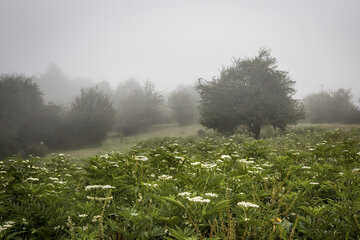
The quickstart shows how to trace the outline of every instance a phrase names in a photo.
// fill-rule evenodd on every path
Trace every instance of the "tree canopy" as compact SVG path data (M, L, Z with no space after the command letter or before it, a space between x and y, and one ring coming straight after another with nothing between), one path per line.
M277 60L271 56L270 50L266 49L261 49L256 57L250 58L242 58L234 59L232 65L221 70L219 77L214 77L212 81L203 81L199 78L199 83L197 87L201 98L200 103L201 124L209 128L212 128L222 133L233 134L240 125L245 126L258 139L262 125L269 125L284 130L287 125L293 123L302 118L304 114L302 106L298 101L293 98L295 91L294 86L295 82L290 79L288 72L277 69Z

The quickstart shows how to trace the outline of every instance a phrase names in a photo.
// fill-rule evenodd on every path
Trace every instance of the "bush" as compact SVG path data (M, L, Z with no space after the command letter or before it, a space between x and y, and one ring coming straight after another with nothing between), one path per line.
M159 107L163 100L162 96L156 91L154 86L151 82L147 81L143 89L136 90L130 95L125 99L120 102L118 111L117 124L117 130L121 133L125 135L129 135L137 133L144 130L156 122L159 118L160 112Z
M98 144L106 138L108 131L112 128L115 112L109 99L109 98L95 88L89 88L89 89L81 91L81 95L75 99L66 117L65 129L69 144L72 146L79 146L89 144Z
M0 78L0 159L17 153L21 154L42 153L38 150L43 148L40 145L45 135L42 128L43 126L43 117L46 111L46 110L42 94L37 85L38 84L33 83L31 78L19 75L2 75Z

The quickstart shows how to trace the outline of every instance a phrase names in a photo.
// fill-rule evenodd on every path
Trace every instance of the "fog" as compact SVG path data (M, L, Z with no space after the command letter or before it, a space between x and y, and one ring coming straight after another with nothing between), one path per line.
M359 14L360 2L355 0L341 1L320 0L314 1L169 1L162 0L148 1L114 1L63 0L59 1L47 0L1 0L0 5L0 73L19 73L38 76L45 73L50 63L55 63L70 80L79 79L89 79L89 85L106 80L115 88L120 83L132 77L140 81L150 80L161 90L170 91L180 84L192 84L200 77L208 80L219 74L220 67L229 65L234 57L254 56L262 46L272 49L272 55L278 59L279 68L288 71L297 84L297 97L301 98L309 94L325 89L352 88L355 97L359 97L360 93L358 58L360 51L360 18Z

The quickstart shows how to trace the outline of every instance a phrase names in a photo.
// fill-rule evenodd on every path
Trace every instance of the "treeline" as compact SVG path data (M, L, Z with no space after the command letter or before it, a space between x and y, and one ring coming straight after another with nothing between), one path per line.
M356 124L360 124L360 111L359 107L355 105L352 94L350 89L339 89L335 91L323 91L306 96L303 100L304 107L306 112L306 117L305 121L313 123L333 123ZM359 100L358 100L360 105L360 98Z
M166 96L158 91L149 80L142 84L135 80L131 79L120 84L116 89L112 90L107 82L103 82L91 87L81 90L80 94L71 100L69 105L63 105L52 102L47 102L44 98L44 93L34 79L20 75L0 75L0 159L15 154L26 155L31 154L40 155L50 150L74 148L79 146L100 144L106 137L109 131L116 131L122 135L131 135L145 130L153 124L176 122L181 125L191 124L198 121L198 114L197 109L198 97L194 87L180 87ZM60 92L66 90L57 88Z

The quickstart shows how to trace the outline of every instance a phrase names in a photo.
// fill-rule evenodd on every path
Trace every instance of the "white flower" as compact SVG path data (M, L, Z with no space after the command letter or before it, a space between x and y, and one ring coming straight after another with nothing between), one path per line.
M188 197L187 198L188 200L194 202L209 203L210 201L209 199L205 199L200 196L197 196L192 198Z
M107 160L109 157L109 155L107 154L103 154L105 155L100 155L99 158L102 159L103 159Z
M134 212L129 215L133 216L135 216L133 217L140 215L138 213Z
M360 168L354 168L352 171L352 172L359 171L360 171Z
M357 155L360 155L360 152L358 152Z
M155 183L154 184L148 183L144 183L145 186L152 187L156 187L159 185Z
M61 157L65 157L66 156L62 153L61 153L57 156Z
M26 181L39 181L39 178L34 178L30 177L25 180Z
M85 191L87 191L91 189L115 189L115 187L110 185L90 185L85 187Z
M61 184L66 184L66 182L60 181L54 181L54 183Z
M264 167L271 167L274 166L268 163L265 163L261 165Z
M217 166L216 164L206 163L202 164L201 165L201 166L208 169L213 168Z
M315 182L311 182L308 184L315 185L319 185L319 183Z
M201 164L200 162L194 162L190 163L191 165L195 166Z
M112 196L103 198L104 197L95 197L87 196L87 199L92 200L100 201L104 201L113 200L113 197Z
M97 222L98 219L103 217L101 215L97 215L93 217L92 222Z
M310 169L312 168L308 166L305 166L301 167L301 169Z
M51 180L56 181L60 180L58 178L50 177L49 178Z
M254 161L249 161L245 159L241 159L237 161L240 163L249 164L254 164Z
M248 207L259 208L259 206L255 204L248 202L240 201L242 202L238 202L237 204L238 206L248 208Z
M218 197L218 194L214 193L205 193L205 196L210 197Z
M225 160L228 159L231 159L231 156L227 155L221 155L220 159L221 158Z
M135 156L135 160L140 161L148 161L148 157L144 156Z
M166 175L162 175L157 177L161 180L169 180L173 178L172 176Z
M177 195L179 196L190 197L191 193L189 192L182 192Z
M84 218L88 216L87 214L79 214L78 217L80 218Z

